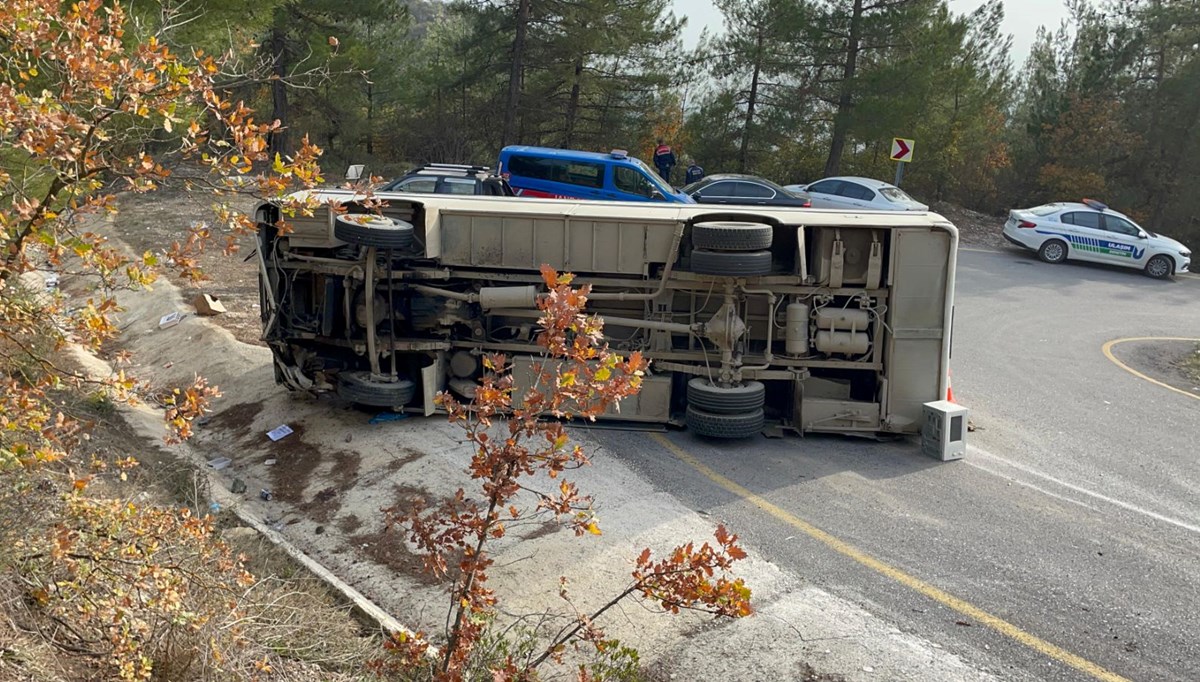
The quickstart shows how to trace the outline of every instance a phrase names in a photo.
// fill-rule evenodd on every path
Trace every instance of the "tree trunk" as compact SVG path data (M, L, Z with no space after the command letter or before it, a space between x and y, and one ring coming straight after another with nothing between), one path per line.
M748 99L747 108L739 153L739 173L747 173L750 135L751 127L753 123L757 100L760 74L763 58L764 26L760 25L757 32L756 46L752 77Z
M835 117L830 150L825 169L825 178L839 174L841 160L843 153L850 121L850 115L854 106L853 95L853 82L857 67L857 60L860 48L863 7L863 0L854 0L850 21L846 52L837 110Z
M287 71L286 44L286 37L282 22L282 17L276 16L275 25L272 29L270 37L270 47L272 58L272 93L273 119L279 122L281 127L269 135L269 150L273 158L276 153L286 157L291 154L288 132L289 107L286 80Z
M511 54L511 61L510 78L501 139L501 146L505 146L513 142L516 125L517 114L522 86L522 80L527 32L530 16L530 7L532 0L518 0L517 4L515 34Z
M583 58L581 54L574 60L574 75L566 112L565 130L563 139L565 148L571 148L573 144L575 127L578 113L583 67Z

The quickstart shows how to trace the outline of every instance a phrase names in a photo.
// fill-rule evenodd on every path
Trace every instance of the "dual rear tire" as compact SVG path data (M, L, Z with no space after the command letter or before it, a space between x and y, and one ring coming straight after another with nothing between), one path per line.
M690 379L687 389L688 405L684 420L688 429L699 436L722 439L743 439L758 435L764 427L765 386L760 382L751 381L735 386L719 386L702 377Z

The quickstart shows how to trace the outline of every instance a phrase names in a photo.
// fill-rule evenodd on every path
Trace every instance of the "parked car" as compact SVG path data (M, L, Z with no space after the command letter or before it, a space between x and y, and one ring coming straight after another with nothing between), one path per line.
M469 195L514 196L515 192L503 178L491 172L489 167L477 165L469 165L430 163L418 167L406 173L402 176L382 186L378 191L402 191L406 192Z
M809 196L801 192L793 192L768 180L756 176L740 174L715 174L704 178L683 188L683 192L689 195L698 203L785 206L807 208L812 206Z
M1041 260L1050 263L1060 263L1070 259L1112 264L1141 269L1148 276L1161 279L1189 271L1191 251L1179 241L1146 230L1126 216L1097 201L1085 199L1081 202L1054 203L1021 210L1011 210L1002 234L1008 241L1036 252Z
M828 178L806 185L785 185L788 190L805 192L811 199L813 208L823 208L859 210L910 211L927 211L929 207L925 204L918 202L898 187L885 182L868 178L847 176Z
M520 197L567 198L629 201L658 201L672 203L696 203L689 195L675 190L645 164L622 150L614 150L608 154L560 149L525 146L507 146L500 152L498 167L501 174Z

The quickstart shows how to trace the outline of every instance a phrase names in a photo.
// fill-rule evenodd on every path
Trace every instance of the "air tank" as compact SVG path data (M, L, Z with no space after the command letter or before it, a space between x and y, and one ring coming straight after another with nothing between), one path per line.
M871 319L870 313L866 310L860 309L848 309L829 307L825 307L816 311L814 317L817 328L821 330L847 330L858 331L867 329Z
M806 355L809 351L808 325L809 311L809 306L803 303L793 302L786 307L785 330L785 348L788 355L797 356Z
M869 336L864 332L833 331L819 330L815 338L815 346L817 350L824 353L850 355L861 355L866 353L870 347Z

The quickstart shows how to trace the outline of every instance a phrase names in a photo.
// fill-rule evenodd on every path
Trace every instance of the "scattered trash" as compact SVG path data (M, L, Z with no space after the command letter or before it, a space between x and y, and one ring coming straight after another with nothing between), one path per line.
M200 294L192 299L191 303L195 308L198 315L205 316L212 316L221 314L227 312L219 298L208 294Z
M198 426L202 426L208 424L212 420L212 416L204 416L195 420L195 424Z
M59 276L56 274L50 274L45 277L44 285L46 290L49 291L53 290L57 288L59 284Z
M271 501L273 497L272 493L267 489L263 488L260 492L260 498L265 501Z
M164 329L172 327L178 324L183 319L184 314L177 311L166 314L161 317L159 323L159 329Z
M348 433L345 437L344 440L345 443L349 443L352 442L353 436L353 435Z
M211 513L216 514L221 511L221 507L219 503L214 501L210 503L209 508Z
M283 424L268 432L267 434L271 441L278 441L285 437L294 433L293 429L287 424Z
M325 526L318 526L315 530L315 534L324 534L325 530Z
M269 458L264 461L264 465L269 466L274 466L277 462L278 461L274 458Z
M208 461L208 465L215 470L221 470L226 468L231 464L232 460L227 457L220 457Z
M962 620L958 620L954 622L956 625L966 627L972 627L973 624L970 622Z
M173 366L173 362L168 362L163 365L163 369L169 369Z
M235 478L230 487L231 492L237 494L245 493L247 489L246 483L240 478Z
M384 412L376 415L369 420L369 424L377 424L396 421L408 418L409 415L405 413L389 412Z
M863 666L862 671L868 673L872 673L876 670L871 666Z

